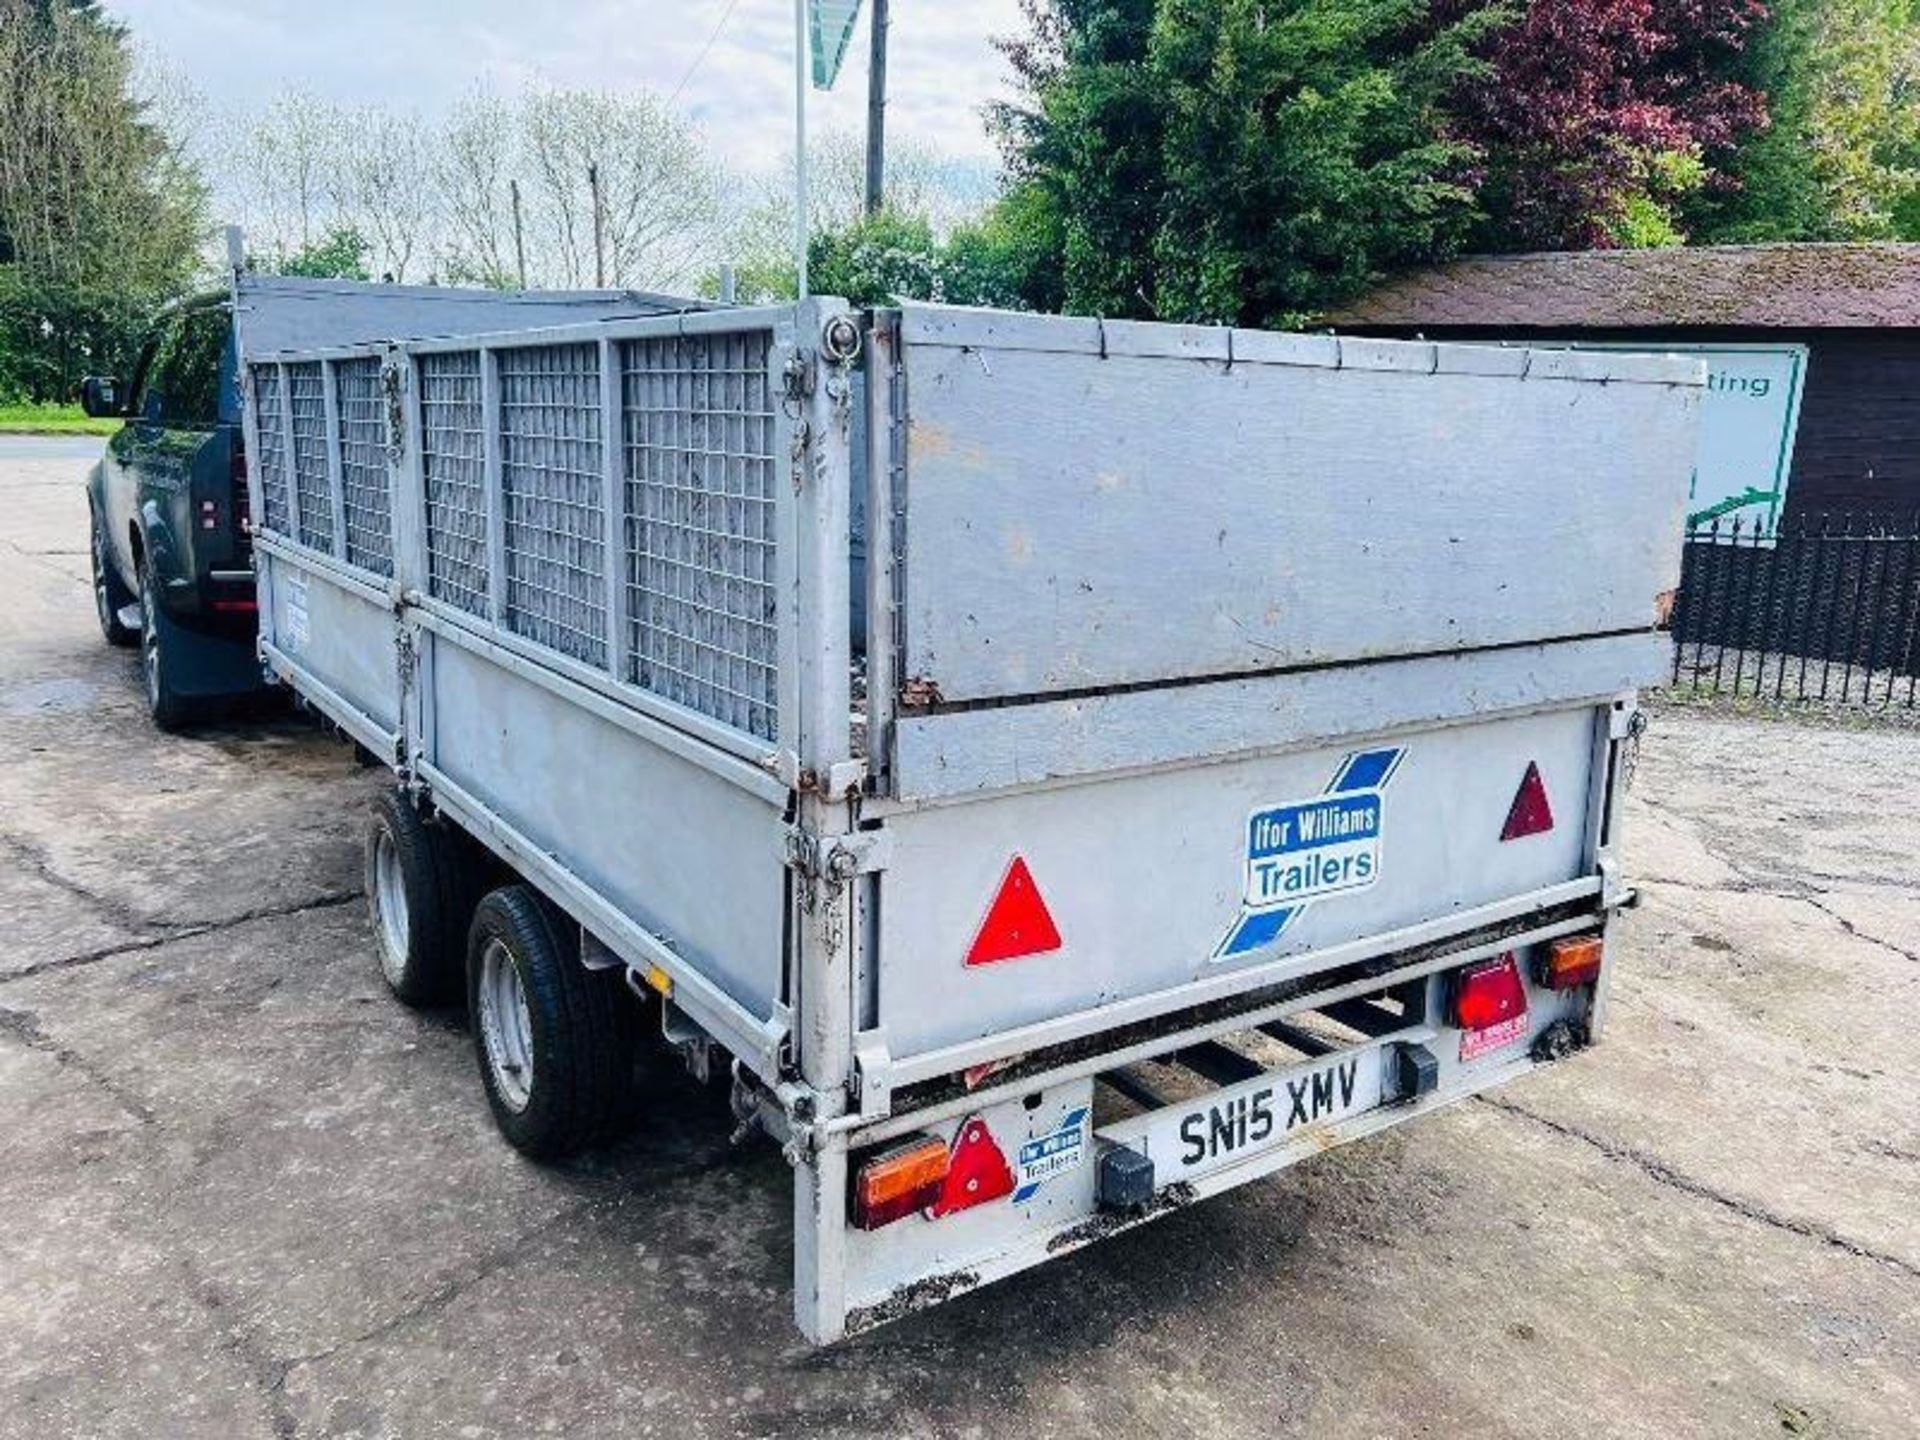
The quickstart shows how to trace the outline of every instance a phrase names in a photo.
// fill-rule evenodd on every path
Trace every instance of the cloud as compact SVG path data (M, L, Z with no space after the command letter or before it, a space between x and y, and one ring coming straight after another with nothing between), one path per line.
M107 6L156 60L179 71L218 109L254 109L290 89L332 100L441 114L478 82L508 93L539 83L615 91L645 88L667 95L684 84L678 104L700 122L721 155L741 169L768 170L791 152L793 129L793 15L790 0L738 0L703 62L696 63L728 0L577 0L563 5L524 0L462 0L458 6L411 0L186 0L108 0ZM993 155L980 112L1004 93L1006 68L990 39L1019 30L1018 0L893 0L889 132L983 164ZM819 126L863 130L868 42L863 24L835 93L810 95L810 119Z

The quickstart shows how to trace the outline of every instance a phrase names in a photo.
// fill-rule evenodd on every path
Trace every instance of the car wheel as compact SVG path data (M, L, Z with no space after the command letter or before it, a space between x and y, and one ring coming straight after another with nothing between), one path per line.
M139 571L140 585L139 603L141 620L140 643L143 681L150 716L155 726L164 731L175 731L192 718L192 703L176 689L171 648L165 642L166 627L159 609L158 587L150 557L143 557Z
M617 970L591 971L580 962L577 928L526 885L514 885L490 892L476 910L468 945L468 990L481 1075L496 1124L509 1143L531 1159L550 1160L565 1157L604 1138L620 1115L632 1078L633 1011Z
M104 529L95 515L91 525L92 581L98 621L104 638L111 646L128 648L140 641L140 628L124 624L122 613L135 604L136 599L114 569Z
M477 895L479 867L454 830L426 823L404 795L397 789L383 791L375 800L365 842L365 887L370 919L383 976L395 996L410 1007L421 1007L452 1003L460 996L464 972L467 931Z

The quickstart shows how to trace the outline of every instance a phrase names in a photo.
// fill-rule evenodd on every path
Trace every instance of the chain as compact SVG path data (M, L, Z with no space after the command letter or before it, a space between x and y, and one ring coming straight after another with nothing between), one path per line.
M1650 723L1648 714L1643 710L1636 710L1628 724L1628 734L1622 757L1622 784L1624 789L1632 789L1639 761L1642 739Z

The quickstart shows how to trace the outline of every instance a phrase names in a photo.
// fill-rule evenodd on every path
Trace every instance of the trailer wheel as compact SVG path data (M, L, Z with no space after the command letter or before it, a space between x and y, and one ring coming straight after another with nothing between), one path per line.
M481 1075L496 1123L508 1142L535 1160L559 1159L590 1145L608 1133L627 1096L632 1072L632 1019L617 971L590 971L579 961L577 929L527 885L512 885L486 895L475 914L468 945L468 991Z
M463 979L466 927L472 911L476 868L453 831L426 823L399 789L384 790L375 800L365 842L365 891L383 976L395 996L411 1007L451 1004L459 997Z

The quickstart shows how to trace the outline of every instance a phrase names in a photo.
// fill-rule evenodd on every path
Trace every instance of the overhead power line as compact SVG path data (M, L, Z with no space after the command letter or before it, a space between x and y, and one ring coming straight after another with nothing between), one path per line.
M729 0L701 50L672 92L667 103L668 108L672 108L706 60L738 5L739 0Z

